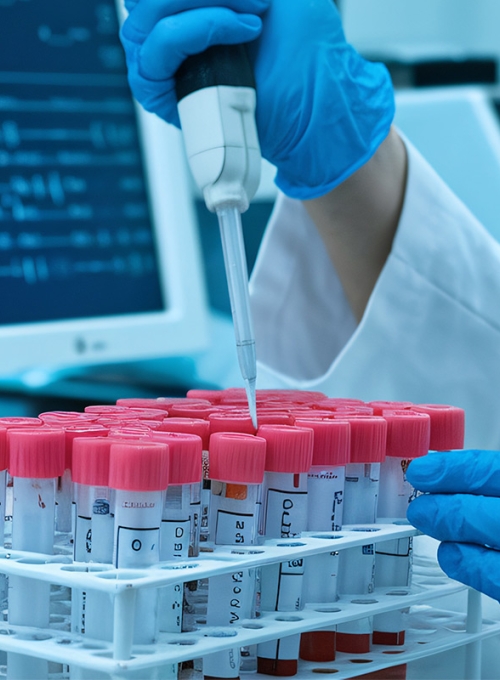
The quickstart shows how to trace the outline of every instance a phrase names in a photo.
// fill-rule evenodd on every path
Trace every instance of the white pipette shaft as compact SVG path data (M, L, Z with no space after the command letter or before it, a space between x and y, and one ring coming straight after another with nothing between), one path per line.
M255 427L257 426L256 401L256 361L255 342L250 307L248 284L248 276L240 213L237 207L229 207L217 210L222 242L225 266L229 292L239 365L245 384L250 414Z

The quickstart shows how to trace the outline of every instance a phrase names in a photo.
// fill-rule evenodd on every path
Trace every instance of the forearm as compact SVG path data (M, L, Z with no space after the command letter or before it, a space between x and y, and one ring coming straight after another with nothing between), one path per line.
M390 252L402 209L406 184L407 165L406 148L393 127L390 133L372 158L354 174L328 194L313 200L304 201L304 205L315 224L325 244L326 249L342 283L347 299L357 319L361 319L371 294Z

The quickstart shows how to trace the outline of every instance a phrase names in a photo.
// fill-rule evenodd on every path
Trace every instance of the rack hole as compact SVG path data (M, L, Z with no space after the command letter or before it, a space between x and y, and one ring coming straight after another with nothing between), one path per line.
M393 655L400 654L405 652L405 650L387 650L382 652L384 653L382 654Z
M57 644L62 645L70 645L74 643L74 641L70 639L64 638L56 641Z
M171 564L161 565L160 567L161 569L170 570L177 570L192 569L198 566L197 562L194 564L178 564L180 565Z
M388 592L387 591L386 595L393 596L405 596L409 594L409 592L404 590L396 590Z
M144 573L145 572L128 570L125 572L109 572L97 573L95 577L109 580L130 581L134 580L143 579L145 578Z
M196 640L192 640L188 639L190 640L185 640L171 641L167 643L171 645L187 646L191 646L196 644Z
M361 664L371 663L374 662L370 659L349 659L350 663Z
M332 534L313 534L315 535L311 535L311 538L321 539L330 540L337 540L343 538L343 536L342 535ZM337 672L339 671L334 671Z
M322 613L336 613L342 611L342 609L338 607L322 607L314 610L314 611Z
M115 569L110 565L84 564L86 565L70 565L61 567L61 571L64 571L78 573L94 573L107 572Z
M365 605L369 605L378 603L378 601L374 599L355 599L350 602L354 604Z
M263 628L264 627L262 624L254 623L245 623L247 624L242 624L242 628L254 630L258 630Z
M319 674L334 674L340 672L336 669L332 668L314 668L313 670L312 668L312 673Z
M227 638L231 637L235 637L238 633L236 631L226 630L215 630L209 633L205 633L205 637Z
M372 533L380 531L380 529L378 528L364 527L359 527L351 529L351 531L356 532L363 532Z
M51 635L40 633L31 634L27 633L18 633L16 636L17 639L28 641L45 641L53 638Z
M295 542L291 543L281 543L276 545L279 547L288 547L292 548L297 547L304 547L306 544L299 542Z
M265 552L262 550L233 550L232 549L231 554L246 555L253 555L262 554Z
M102 650L106 650L106 646L92 643L86 643L83 643L80 645L82 649L85 649L91 651Z
M290 615L291 616L284 616L276 617L275 619L276 621L287 622L294 622L301 621L304 619L302 618L303 617Z

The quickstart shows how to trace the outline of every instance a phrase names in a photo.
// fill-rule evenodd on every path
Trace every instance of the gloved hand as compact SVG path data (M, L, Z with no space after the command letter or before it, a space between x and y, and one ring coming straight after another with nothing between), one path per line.
M408 481L416 488L430 494L417 497L410 505L407 512L408 520L421 531L443 542L439 545L438 556L441 567L451 577L470 586L500 601L500 451L469 450L430 454L411 462L406 474Z
M186 56L204 51L210 45L249 42L257 86L257 124L263 156L278 168L276 183L285 194L298 199L310 199L327 193L358 169L371 157L388 134L394 113L393 93L386 67L365 61L345 40L337 10L332 0L128 0L129 17L124 23L121 34L129 70L129 80L134 94L143 107L179 127L173 76Z

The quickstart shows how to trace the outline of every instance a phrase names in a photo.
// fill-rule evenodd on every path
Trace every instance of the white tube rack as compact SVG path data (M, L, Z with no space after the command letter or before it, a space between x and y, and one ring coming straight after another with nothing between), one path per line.
M107 673L113 678L151 678L154 669L169 663L191 660L229 647L244 646L301 632L322 628L392 610L411 608L405 645L401 647L374 646L374 651L364 655L337 654L337 660L325 664L300 662L298 680L315 677L314 673L332 673L339 680L406 663L419 658L466 645L467 680L480 679L480 640L500 632L500 622L482 620L480 593L468 590L468 611L465 615L433 609L427 604L432 600L465 590L465 586L451 580L433 563L416 569L412 586L407 588L377 589L370 595L357 598L342 597L330 605L308 603L302 611L264 613L258 618L223 628L213 628L203 625L194 632L175 634L162 633L157 644L148 646L133 645L132 639L137 589L165 586L307 556L313 554L415 535L417 531L407 524L378 524L367 527L347 527L337 534L310 532L299 539L267 541L262 545L245 548L219 547L183 561L162 563L146 570L117 569L107 564L75 563L66 555L44 555L0 549L0 573L22 576L80 590L96 590L114 597L113 643L68 633L57 616L49 629L10 626L7 622L0 623L0 650L35 656L68 666L73 665Z

